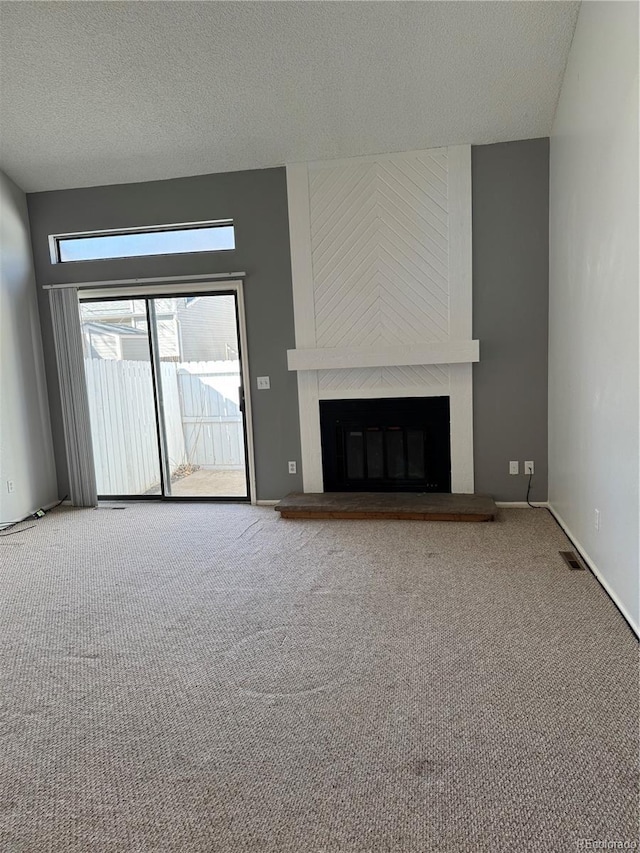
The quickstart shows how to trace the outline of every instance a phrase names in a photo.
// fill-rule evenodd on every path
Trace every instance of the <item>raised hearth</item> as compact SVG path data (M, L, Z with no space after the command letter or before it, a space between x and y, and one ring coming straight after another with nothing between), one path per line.
M284 498L275 508L283 518L294 519L377 519L482 522L495 520L497 509L493 499L484 495L452 494L372 493L327 493L293 493Z

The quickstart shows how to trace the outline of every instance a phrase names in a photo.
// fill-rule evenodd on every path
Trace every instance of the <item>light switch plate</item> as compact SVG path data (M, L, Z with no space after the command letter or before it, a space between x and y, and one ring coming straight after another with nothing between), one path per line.
M270 390L270 376L262 376L257 378L257 386L258 390Z

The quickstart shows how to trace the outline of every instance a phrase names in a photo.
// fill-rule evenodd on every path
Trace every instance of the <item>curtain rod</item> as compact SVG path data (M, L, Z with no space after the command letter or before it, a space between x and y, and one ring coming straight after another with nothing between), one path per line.
M80 289L99 288L164 283L175 283L193 281L201 281L235 279L242 279L246 278L246 272L233 272L229 273L213 273L201 275L172 276L118 280L109 280L45 285L41 286L43 290L64 289Z

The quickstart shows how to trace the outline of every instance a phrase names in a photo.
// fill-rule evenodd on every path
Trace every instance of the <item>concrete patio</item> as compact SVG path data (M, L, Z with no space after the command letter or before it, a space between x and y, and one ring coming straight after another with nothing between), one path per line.
M171 483L171 495L181 497L245 497L247 492L245 472L241 470L216 470L200 468L192 473Z

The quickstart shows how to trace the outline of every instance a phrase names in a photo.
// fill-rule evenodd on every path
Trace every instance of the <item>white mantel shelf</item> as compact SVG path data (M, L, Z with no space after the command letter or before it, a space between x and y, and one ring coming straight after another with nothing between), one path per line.
M479 340L460 340L396 346L369 348L300 348L288 350L288 370L299 371L351 368L368 368L394 366L427 365L473 363L479 361Z

